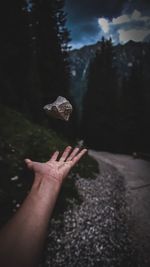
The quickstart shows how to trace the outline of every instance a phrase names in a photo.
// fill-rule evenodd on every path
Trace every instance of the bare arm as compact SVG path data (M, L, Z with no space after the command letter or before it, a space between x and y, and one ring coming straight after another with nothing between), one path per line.
M68 174L71 169L79 160L86 152L86 148L79 152L79 148L75 148L71 153L71 147L67 147L64 152L59 161L57 160L59 152L55 152L49 161L45 163L34 162L29 159L25 160L28 168L33 170L35 174L35 178L30 192L27 197L18 211L14 216L0 232L0 266L7 267L13 266L14 267L33 267L38 265L39 257L40 257L47 231L48 222L52 213L58 195L63 181Z

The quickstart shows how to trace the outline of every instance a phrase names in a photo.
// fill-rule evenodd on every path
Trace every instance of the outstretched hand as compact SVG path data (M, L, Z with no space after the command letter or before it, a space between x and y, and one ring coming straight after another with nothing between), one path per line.
M35 175L35 179L39 180L44 179L46 179L51 182L51 181L55 181L56 183L61 184L68 174L72 168L81 158L87 151L88 150L84 149L80 150L79 148L75 148L73 151L72 148L73 147L67 146L62 155L58 160L59 153L57 150L48 161L44 163L36 162L29 160L31 159L26 159L25 161L27 165L28 168L34 171Z
M31 189L29 193L21 206L14 216L0 232L0 266L16 266L14 267L23 266L28 266L29 267L38 266L39 257L43 246L47 231L49 220L52 215L53 210L63 181L73 167L87 151L86 148L80 151L78 147L73 150L69 145L58 159L59 153L57 150L48 161L44 163L35 162L29 159L25 160L27 167L33 171L35 175L35 178Z

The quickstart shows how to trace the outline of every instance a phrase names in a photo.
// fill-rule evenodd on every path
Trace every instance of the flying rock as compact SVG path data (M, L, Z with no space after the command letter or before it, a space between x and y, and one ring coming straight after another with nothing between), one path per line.
M69 101L65 98L61 96L59 96L56 100L56 101L50 104L48 104L43 108L47 114L48 115L54 118L66 121L69 121L70 116L73 110L73 108Z

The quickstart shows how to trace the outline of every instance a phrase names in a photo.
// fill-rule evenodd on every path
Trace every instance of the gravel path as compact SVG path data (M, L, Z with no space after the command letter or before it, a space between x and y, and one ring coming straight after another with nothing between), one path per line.
M139 257L140 266L149 267L150 265L150 162L139 158L134 158L130 155L126 155L114 154L106 152L102 152L90 151L90 155L94 157L99 161L102 161L108 163L112 166L115 166L124 178L125 183L126 199L128 204L130 208L130 211L132 222L130 229L132 233L132 236L135 242L134 243L139 253L135 256Z
M80 204L73 203L72 209L68 208L64 213L63 219L54 218L51 220L44 262L41 266L62 267L90 267L94 266L107 267L134 267L143 266L138 264L137 265L135 254L137 253L133 249L132 239L129 237L130 213L126 204L124 178L120 176L117 170L111 166L99 160L100 172L96 179L91 180L87 180L83 178L76 178L76 186L83 202Z

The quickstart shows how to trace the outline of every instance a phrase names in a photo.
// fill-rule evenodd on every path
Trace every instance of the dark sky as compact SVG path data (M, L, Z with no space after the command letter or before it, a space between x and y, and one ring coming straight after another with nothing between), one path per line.
M66 10L68 14L68 21L67 25L71 33L72 41L71 43L73 48L77 48L82 46L86 44L94 43L99 40L103 36L107 38L112 37L113 43L124 43L130 40L141 41L150 40L150 0L66 0Z

